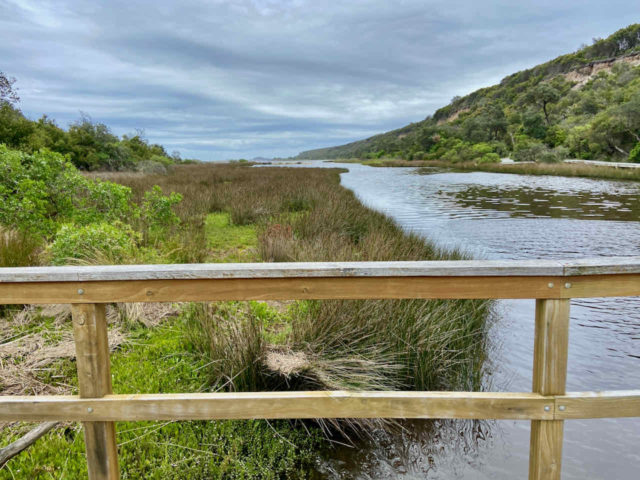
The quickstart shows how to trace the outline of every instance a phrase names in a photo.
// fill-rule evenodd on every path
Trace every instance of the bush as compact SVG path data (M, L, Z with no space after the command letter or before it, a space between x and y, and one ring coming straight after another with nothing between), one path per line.
M514 153L514 160L522 162L535 162L544 154L547 149L543 144L539 143L535 143L531 142L527 146L523 146L517 149Z
M500 156L496 153L491 152L483 155L481 159L480 159L478 163L484 164L485 163L496 163L500 162Z
M45 149L33 154L10 150L0 144L0 223L11 229L49 236L55 233L60 223L72 223L84 225L89 223L123 221L137 214L137 207L131 203L131 190L126 186L86 178L62 155Z
M635 163L640 163L640 142L638 142L634 148L631 151L629 155L629 161Z
M48 252L52 265L62 265L72 263L110 263L117 264L124 263L136 253L138 236L129 226L119 223L114 224L108 223L97 223L83 226L68 224L63 225L57 233L54 240L48 247Z
M145 225L150 232L155 233L165 228L178 225L180 221L172 208L182 201L182 195L178 193L173 192L167 196L163 194L162 190L158 185L154 185L151 190L145 192L143 199L141 211L142 218Z
M471 148L474 153L474 156L481 157L485 155L493 152L493 148L490 144L483 142L479 142L481 143L474 144Z

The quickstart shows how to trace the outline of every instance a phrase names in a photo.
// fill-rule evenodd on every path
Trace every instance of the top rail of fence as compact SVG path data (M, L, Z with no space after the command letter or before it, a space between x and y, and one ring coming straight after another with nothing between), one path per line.
M640 256L630 257L608 257L568 260L486 260L428 261L356 262L253 263L219 264L176 264L142 265L78 266L0 268L0 283L45 282L72 282L150 280L231 279L291 278L400 277L546 276L572 276L626 274L640 274Z

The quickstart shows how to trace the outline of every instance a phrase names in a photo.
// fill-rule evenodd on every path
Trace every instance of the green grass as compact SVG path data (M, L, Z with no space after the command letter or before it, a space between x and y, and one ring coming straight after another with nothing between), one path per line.
M322 441L319 435L296 429L286 422L244 421L190 422L117 422L120 467L123 479L144 479L291 478L307 478L312 470L318 449ZM112 355L113 388L116 393L148 393L195 392L204 390L207 383L203 358L195 353L193 346L184 338L184 319L177 319L153 330L141 328L133 331L128 343ZM34 479L87 478L82 431L78 423L54 430L33 447L11 460L5 468L0 470L0 479L25 478ZM24 433L25 428L12 428L11 433L0 440L0 446L4 446ZM66 367L72 366L72 362L65 361Z
M249 261L256 261L257 233L256 225L252 224L242 225L236 225L231 222L231 214L224 212L207 214L205 221L205 233L208 245L212 251L212 261L236 262Z

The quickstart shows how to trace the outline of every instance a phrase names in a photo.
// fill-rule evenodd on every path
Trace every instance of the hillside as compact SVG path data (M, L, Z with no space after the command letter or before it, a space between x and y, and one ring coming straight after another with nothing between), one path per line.
M374 158L391 157L405 159L496 162L500 157L509 156L522 161L555 161L567 157L589 159L640 161L640 24L633 24L604 39L594 40L593 44L530 69L518 72L505 78L497 85L478 90L464 97L456 97L450 103L422 121L385 133L344 145L301 152L298 159Z

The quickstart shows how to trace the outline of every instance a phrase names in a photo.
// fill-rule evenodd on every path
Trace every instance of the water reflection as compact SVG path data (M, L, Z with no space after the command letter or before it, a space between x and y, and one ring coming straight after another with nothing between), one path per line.
M640 195L636 192L618 193L583 191L560 191L547 188L538 188L492 185L486 186L472 185L460 190L439 191L440 201L466 209L492 211L485 216L494 216L498 212L506 212L513 218L557 218L620 221L637 221L640 216Z
M480 466L490 460L482 453L494 443L492 432L496 422L475 420L417 420L404 422L400 431L376 431L371 438L358 441L350 448L338 447L323 453L328 458L319 465L319 472L324 478L353 480L357 479L394 478L401 476L408 479L441 478L449 478L450 472L465 470L470 462ZM442 459L446 459L446 468L443 464Z
M303 167L346 167L350 171L341 175L342 184L353 191L366 204L392 217L404 228L426 237L447 248L458 248L477 258L500 259L555 258L640 255L640 183L576 178L531 176L477 172L459 173L398 168L388 169L349 164L328 164L309 162ZM473 428L457 425L461 422L432 423L419 438L407 435L396 438L383 438L364 452L349 449L336 454L336 462L324 466L329 478L451 478L500 479L527 478L530 422L501 421L488 424L474 443ZM640 298L611 299L579 299L572 301L567 387L569 391L640 388ZM636 480L640 466L640 419L603 419L566 421L563 460L563 479L605 478ZM498 302L498 320L491 329L492 361L491 390L530 391L535 301L510 300Z

